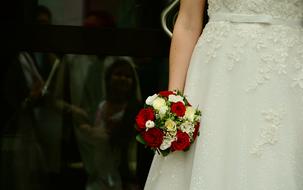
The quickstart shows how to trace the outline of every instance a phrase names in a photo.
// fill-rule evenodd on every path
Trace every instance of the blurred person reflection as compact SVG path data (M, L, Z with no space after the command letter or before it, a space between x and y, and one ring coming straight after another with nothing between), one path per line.
M103 86L102 80L102 76L104 72L104 61L106 56L93 55L73 54L66 54L63 59L64 64L67 64L68 66L70 78L70 91L71 97L70 97L72 105L78 106L87 112L90 117L90 121L93 122L94 117L93 116L96 111L98 103L104 98ZM91 29L101 27L99 28L115 27L114 19L109 13L99 10L101 11L92 11L87 14L83 22L83 27Z
M37 120L36 107L40 100L40 94L44 81L39 72L34 61L29 53L25 52L21 52L16 55L14 60L12 60L4 78L3 94L4 100L7 104L5 110L10 116L4 121L4 128L1 135L1 165L0 188L4 189L21 190L40 189L44 186L46 167L45 158L41 148L41 140L37 134Z
M38 5L36 8L35 13L35 20L36 24L45 24L47 25L52 23L52 15L48 7L42 5Z
M41 60L36 53L23 51L16 54L9 65L3 81L3 96L6 103L6 111L10 117L6 118L1 136L1 171L0 188L16 190L46 189L47 176L49 165L43 144L44 136L41 135L41 122L42 118L41 115L46 97L42 97L42 90L49 75L53 63L56 58L56 54L45 54ZM35 13L35 22L38 24L50 24L51 20L51 13L46 7L38 6Z
M54 184L54 188L59 180L62 167L62 132L64 117L64 113L62 108L58 106L58 102L61 102L63 97L57 95L58 84L60 84L58 77L58 72L56 71L54 75L49 84L47 93L42 98L39 105L35 108L35 112L37 117L37 126L36 133L40 140L41 148L45 158L48 185ZM33 52L32 55L38 69L45 83L50 79L50 74L56 60L61 60L61 56L55 54L50 52ZM35 12L35 23L42 26L51 25L52 23L52 14L48 7L41 5L37 5Z
M18 52L14 61L10 64L4 80L4 90L3 95L8 105L6 110L10 113L11 117L6 121L1 140L1 170L0 189L25 190L56 189L61 188L70 181L65 180L66 176L67 160L76 155L68 153L77 151L77 144L72 144L71 121L71 116L77 116L77 118L85 118L87 113L70 103L68 90L63 89L67 86L69 76L67 66L61 62L55 71L54 76L51 80L46 94L41 93L45 84L50 78L51 71L54 67L55 60L60 60L61 56L51 53L24 52ZM51 24L51 14L47 7L42 6L38 6L35 14L36 24Z
M37 64L37 66L43 78L46 80L51 69L56 58L56 55L53 53L33 52L35 53L32 53ZM38 5L35 10L35 24L40 25L51 25L52 23L52 14L48 8L48 7L42 5Z
M93 156L91 156L93 149L93 145L83 140L83 134L79 130L79 125L85 123L94 124L95 115L99 102L104 99L104 89L102 80L104 71L104 62L105 56L76 54L68 54L63 56L60 68L58 73L61 77L61 83L56 86L64 86L57 90L58 94L62 94L61 97L64 96L64 100L60 106L63 107L71 108L71 116L69 119L65 116L65 121L63 125L63 150L66 166L71 170L76 172L76 170L84 170L92 171L86 163L91 163ZM89 30L99 27L114 27L114 21L111 15L103 11L92 11L87 14L83 22L83 26ZM77 154L79 150L80 155ZM83 162L85 165L83 168Z
M105 72L104 78L105 88L105 99L99 103L95 121L93 125L87 124L82 124L79 129L82 133L82 140L90 143L93 147L91 154L92 158L86 160L85 166L86 165L88 176L87 190L108 189L113 190L136 189L132 183L136 180L134 174L136 159L136 147L134 125L134 117L138 110L141 99L140 88L138 79L132 59L125 57L111 57L109 61L113 61L108 66Z
M66 129L66 133L72 134L73 138L73 144L78 147L81 158L80 163L76 163L81 166L82 162L89 162L85 160L91 157L92 147L90 144L82 141L82 134L78 130L77 126L83 123L93 123L95 118L95 113L99 103L104 97L104 89L102 80L104 71L104 63L105 56L78 54L68 54L63 57L60 71L62 78L66 78L61 81L69 81L64 83L64 90L62 87L61 91L68 91L68 96L65 92L66 99L68 99L74 111L72 113L72 122L73 128L68 127L69 131L68 133ZM88 13L83 21L83 26L89 30L100 27L114 27L114 21L111 15L104 11L93 11ZM62 107L71 107L64 103ZM71 126L71 123L67 124Z

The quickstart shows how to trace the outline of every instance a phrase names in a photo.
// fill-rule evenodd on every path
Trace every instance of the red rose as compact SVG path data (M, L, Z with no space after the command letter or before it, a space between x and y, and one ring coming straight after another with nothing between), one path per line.
M152 122L155 118L155 115L153 109L151 108L144 108L142 109L141 109L136 117L136 123L138 127L138 130L146 129L145 124L148 120L152 120Z
M172 150L172 151L179 150L183 150L187 148L190 144L190 138L188 134L184 132L178 130L177 133L177 140L172 142L171 146Z
M195 126L195 130L193 134L194 141L196 138L199 134L200 122L198 122Z
M176 115L180 117L184 116L186 109L185 105L181 102L176 102L178 103L172 103L171 107L171 111L176 114Z
M160 91L159 94L160 96L167 97L172 94L176 94L172 91Z
M142 136L144 140L147 144L149 146L153 148L159 148L162 143L164 134L160 129L153 127L155 128L152 128L147 131L142 132Z

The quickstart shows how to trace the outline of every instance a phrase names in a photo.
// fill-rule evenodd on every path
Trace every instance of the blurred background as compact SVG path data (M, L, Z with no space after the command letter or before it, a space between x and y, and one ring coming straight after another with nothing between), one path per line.
M136 142L135 137L134 119L138 111L142 106L146 97L167 88L169 39L162 29L160 19L161 11L172 1L168 0L11 0L3 2L0 9L1 33L0 37L2 49L1 55L1 104L2 108L0 134L0 190L64 190L68 189L79 190L142 190L144 185L154 153Z

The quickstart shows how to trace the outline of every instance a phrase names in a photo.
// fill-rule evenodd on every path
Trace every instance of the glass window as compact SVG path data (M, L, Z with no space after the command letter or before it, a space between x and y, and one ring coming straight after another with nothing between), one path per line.
M134 126L135 115L142 106L145 97L156 91L166 88L167 80L167 58L117 56L109 56L78 54L69 54L59 55L55 53L21 51L12 58L3 78L3 105L7 116L1 129L1 165L0 188L14 190L83 189L98 190L102 189L115 190L139 190L143 188L153 153L135 140L136 132Z
M162 30L160 24L160 11L171 1L167 0L22 0L3 2L2 21L12 27L5 27L6 35L1 36L6 41L2 45L6 51L1 53L1 60L4 64L1 70L1 104L4 111L0 128L0 189L7 190L85 190L142 190L144 185L154 153L135 141L136 131L134 127L135 117L146 97L156 92L167 88L168 64L167 56L169 39Z

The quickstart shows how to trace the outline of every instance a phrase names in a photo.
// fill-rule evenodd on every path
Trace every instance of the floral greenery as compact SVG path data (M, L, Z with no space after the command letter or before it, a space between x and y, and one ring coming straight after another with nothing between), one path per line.
M162 91L157 94L148 97L143 108L141 109L136 118L136 128L139 133L136 137L137 141L152 149L163 156L167 156L170 152L177 151L185 151L189 150L190 146L195 140L196 136L199 136L199 131L201 115L201 111L197 108L193 108L184 95L179 91Z

